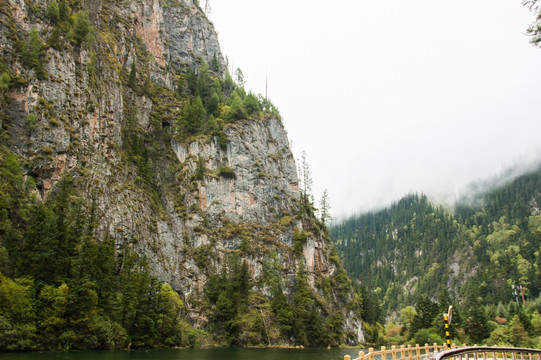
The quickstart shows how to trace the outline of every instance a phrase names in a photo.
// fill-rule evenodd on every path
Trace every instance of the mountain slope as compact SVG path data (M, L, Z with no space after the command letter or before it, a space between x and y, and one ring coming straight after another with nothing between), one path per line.
M533 298L539 296L541 267L539 220L539 204L541 192L541 170L523 175L504 185L458 202L453 213L432 205L424 195L409 195L388 208L378 212L361 215L347 220L331 228L331 236L350 275L368 285L373 289L388 312L396 312L406 306L415 304L421 295L436 299L442 290L447 290L455 300L459 301L472 293L482 298L485 304L506 303L513 300L511 285L520 284L526 288L526 295Z
M19 318L12 308L0 307L0 321L11 334L5 345L12 349L45 348L118 348L130 341L135 346L186 346L201 341L240 345L277 344L329 345L363 340L357 300L329 238L308 205L300 197L296 167L279 114L269 100L246 92L240 81L235 84L225 67L214 28L194 0L141 2L48 0L35 2L0 0L0 101L1 171L0 182L0 242L2 286L21 289L21 298L3 300L28 301L31 316ZM87 344L85 340L101 326L123 335L115 346L103 338ZM84 306L73 300L83 293L87 295ZM171 313L174 320L165 332L165 318ZM160 286L160 281L171 285L174 292ZM32 283L17 282L22 276Z

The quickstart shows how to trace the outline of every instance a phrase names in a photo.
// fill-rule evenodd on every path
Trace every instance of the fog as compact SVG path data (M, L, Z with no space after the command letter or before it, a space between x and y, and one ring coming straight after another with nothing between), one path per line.
M335 2L299 0L295 1L275 0L271 1L222 0L210 2L210 19L214 22L224 52L233 68L241 68L245 76L247 90L263 94L268 88L268 96L280 110L297 157L305 150L311 167L316 204L324 189L329 191L333 216L340 217L386 206L409 192L425 193L433 199L450 202L465 192L472 181L493 176L509 166L538 157L541 151L541 106L541 50L530 45L525 31L535 17L519 1L491 0L441 2L432 0L346 1Z

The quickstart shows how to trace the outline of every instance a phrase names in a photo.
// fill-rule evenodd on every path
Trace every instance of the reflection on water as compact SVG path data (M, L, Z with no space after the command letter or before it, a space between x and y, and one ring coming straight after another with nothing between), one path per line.
M351 355L352 359L356 358L360 349L254 349L228 348L219 348L217 349L198 349L134 351L106 351L72 352L14 353L0 353L0 359L5 360L120 360L283 360L343 360L344 355Z

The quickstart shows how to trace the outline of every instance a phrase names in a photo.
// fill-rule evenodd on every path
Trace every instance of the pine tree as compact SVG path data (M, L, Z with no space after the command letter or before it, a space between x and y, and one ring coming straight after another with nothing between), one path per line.
M211 70L215 72L219 72L220 70L220 66L216 53L214 53L211 63Z
M320 201L320 207L321 221L325 226L327 222L332 220L332 216L330 214L330 210L331 208L329 198L328 191L326 188L323 193L322 197Z
M93 30L88 15L87 11L81 11L74 14L73 19L74 23L73 27L73 31L71 35L76 45L80 46L91 34Z
M232 92L232 94L229 101L230 103L230 107L229 111L227 115L228 116L228 120L233 121L244 119L247 117L246 112L243 106L242 101L236 90Z
M243 105L248 115L256 115L261 111L261 107L258 98L251 92L249 92L245 97L243 101Z
M465 322L465 331L475 343L480 343L490 335L487 325L488 318L487 317L484 309L479 302L475 294L470 294L466 302L469 309L467 313L468 315Z
M132 63L131 68L128 79L128 84L132 90L136 91L137 81L136 68L136 64L135 59Z
M189 134L194 134L200 131L204 121L205 114L205 110L202 102L200 96L195 96L197 97L192 98L189 102L183 109L180 116L179 121L181 128Z
M59 19L61 22L68 21L68 20L70 13L69 9L67 5L66 0L59 0L59 6L58 4L59 12Z
M34 69L38 78L42 79L45 75L43 67L43 43L41 39L38 31L36 28L32 28L27 39L23 44L23 50L22 54L24 63L29 67Z
M56 24L58 23L60 19L60 15L58 3L57 4L56 0L52 0L47 7L47 14L49 19L52 24Z

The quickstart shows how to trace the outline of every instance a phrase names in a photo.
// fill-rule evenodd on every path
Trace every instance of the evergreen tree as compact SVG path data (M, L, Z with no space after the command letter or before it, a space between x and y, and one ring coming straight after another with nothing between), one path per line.
M216 53L214 53L211 63L211 70L215 72L219 72L220 70L220 66Z
M320 202L320 207L321 221L325 226L327 222L332 220L332 216L330 214L330 210L331 208L329 198L328 191L329 190L325 189L322 195Z
M415 314L411 325L411 329L410 336L414 336L419 330L423 329L427 329L431 327L433 322L439 314L438 305L426 297L421 297L417 302L415 308Z
M468 315L465 321L465 328L466 334L468 334L474 343L481 343L484 339L488 338L490 334L487 325L488 320L484 309L479 302L477 298L473 293L467 298L467 305L468 309L467 314Z
M58 4L56 0L53 0L48 4L47 9L47 14L51 24L57 24L60 20L60 12Z
M293 329L296 339L299 343L304 345L309 344L309 338L310 332L309 325L310 321L313 321L311 312L313 308L314 300L306 277L307 275L305 267L301 264L297 271L295 281L294 294L291 303L291 307L294 319Z
M75 13L73 17L73 21L74 23L72 32L70 34L74 42L77 46L81 46L82 43L88 39L88 37L92 35L93 29L89 20L88 13L85 11L80 11Z
M248 115L256 115L261 111L261 107L258 98L251 92L249 92L247 96L244 98L243 105Z
M6 103L8 99L7 94L11 81L11 77L8 72L4 72L0 74L0 103Z
M280 333L286 338L290 338L294 335L293 328L295 321L293 312L280 286L274 290L273 297L271 303L271 308L278 320Z
M235 89L229 99L229 104L230 108L228 113L227 116L227 120L232 121L234 121L243 119L247 118L245 109L244 109L242 101L236 90Z
M190 67L187 72L185 77L189 93L192 95L196 95L198 81L198 77L194 69Z
M128 78L128 84L132 90L136 91L137 81L136 68L136 64L135 60L134 60L131 65L131 69Z
M167 283L163 283L160 287L159 297L160 311L162 313L162 317L159 322L160 334L160 338L165 340L165 344L168 346L174 346L181 343L180 330L178 325L184 305L177 292Z
M195 96L197 97L191 99L187 105L183 108L180 116L179 121L181 128L185 130L189 134L194 134L198 132L202 127L205 115L205 110L202 102L200 96Z
M23 46L22 52L23 60L26 66L32 68L36 71L36 75L41 79L45 76L43 65L44 58L43 49L43 44L37 29L36 28L32 28L27 39L24 41Z
M226 73L223 85L223 90L226 96L229 96L234 89L235 89L235 85L231 76L228 71Z
M59 7L59 20L62 22L67 21L69 20L70 12L66 2L66 0L59 0L58 9Z
M212 91L212 95L211 95L207 105L207 113L211 115L211 116L219 114L218 113L219 105L220 103L220 99L217 93L213 90Z
M509 325L510 327L510 340L513 346L520 347L528 347L529 338L528 333L524 327L518 315L515 315L511 320Z
M26 351L36 349L38 336L35 322L35 309L33 281L24 279L11 280L0 273L0 351Z

